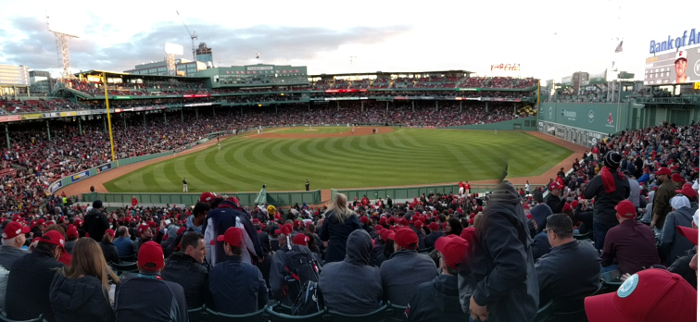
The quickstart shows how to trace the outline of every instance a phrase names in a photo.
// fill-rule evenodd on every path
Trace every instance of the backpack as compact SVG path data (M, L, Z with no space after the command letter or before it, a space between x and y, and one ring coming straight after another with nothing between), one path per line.
M303 316L313 314L323 310L325 306L320 288L318 287L318 283L314 281L307 281L303 286L301 291L298 295L291 309L291 315L298 316Z
M302 248L304 246L293 245L292 248L285 251L285 269L288 274L285 278L285 283L284 287L287 297L292 300L297 299L303 289L308 282L318 282L319 278L319 271L317 263L314 260L310 251Z

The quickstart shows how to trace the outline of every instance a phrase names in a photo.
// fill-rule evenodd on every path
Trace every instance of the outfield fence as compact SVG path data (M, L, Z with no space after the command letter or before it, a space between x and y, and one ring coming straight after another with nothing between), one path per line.
M191 206L199 202L200 193L95 193L83 193L80 201L87 202L91 202L95 200L101 200L107 207L114 207L131 206L133 197L137 199L139 205L148 206L182 205ZM266 192L266 200L268 204L279 206L292 206L296 204L302 205L304 203L311 205L321 204L321 190L308 191ZM236 197L242 205L251 206L256 205L255 200L259 193L220 193L220 195L231 197Z
M456 184L451 185L414 186L408 187L369 188L363 189L331 189L331 197L333 201L338 193L344 193L348 198L348 200L360 199L364 196L374 200L379 199L384 199L388 196L395 200L400 200L416 198L422 195L427 195L431 193L442 194L457 194L460 187ZM470 184L471 193L489 193L495 189L496 184ZM518 189L525 188L525 185L513 185ZM531 188L542 185L545 184L531 184Z

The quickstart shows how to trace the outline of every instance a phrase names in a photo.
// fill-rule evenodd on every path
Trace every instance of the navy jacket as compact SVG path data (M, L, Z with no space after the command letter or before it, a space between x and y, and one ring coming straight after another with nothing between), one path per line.
M55 313L55 320L58 322L90 322L94 321L109 322L113 322L115 318L109 299L107 291L104 289L100 280L93 276L87 276L76 279L68 279L62 274L55 274L51 287L50 296L51 304Z
M30 254L30 252L10 246L6 246L2 245L4 246L0 246L0 266L1 266L9 271L16 260Z
M357 229L361 229L362 225L355 214L352 215L342 223L340 223L334 211L331 211L325 214L325 219L319 233L319 237L324 241L328 241L328 247L326 251L325 263L343 261L346 254L346 245L347 239L351 232Z
M240 256L231 256L227 261L219 263L210 270L209 289L212 294L216 312L238 315L252 313L262 308L266 305L268 300L266 283L259 269L251 264L247 263L243 263Z
M597 290L600 278L600 257L597 251L590 243L581 242L575 241L553 248L549 253L541 257L535 264L535 268L539 284L540 298L540 303L546 303L552 299L556 300L561 311L574 311L583 309L583 302L584 298L591 295Z
M184 291L188 309L200 308L205 303L210 304L208 288L208 272L206 267L196 262L195 259L188 255L180 252L174 252L165 262L165 266L161 274L162 278L167 281L175 282L181 285Z
M140 275L122 281L117 285L115 295L116 322L146 321L157 321L184 322L188 321L187 306L183 288L178 284L173 282L160 280L160 277L156 278L147 277Z
M383 286L384 294L384 298L395 305L406 306L415 293L418 286L423 283L433 280L437 275L436 265L431 258L414 250L401 250L392 254L389 259L382 263L380 269L380 275Z
M531 247L531 240L526 218L522 209L520 196L511 183L506 181L497 186L493 193L488 207L484 209L482 223L477 230L475 243L470 261L470 266L460 267L459 285L460 293L460 303L464 312L468 312L471 297L480 305L489 305L489 322L506 321L510 322L525 321L532 321L538 310L539 300L538 283L535 273Z
M27 320L35 318L42 314L47 321L51 322L55 321L52 307L49 298L50 289L57 268L65 267L65 265L57 261L54 257L52 253L44 252L39 250L35 250L31 254L24 256L14 262L9 274L7 288L6 306L7 317L14 320Z
M543 231L537 234L534 238L532 244L532 248L533 258L535 261L544 255L550 252L551 246L549 243L546 232Z
M406 313L406 321L433 321L437 322L446 321L469 321L470 317L469 313L464 313L460 306L459 299L458 278L455 276L451 276L442 274L429 282L419 285L414 296L409 303Z
M433 232L426 236L425 241L425 247L428 248L434 248L434 245L438 238L445 236L443 231L436 231L438 232Z

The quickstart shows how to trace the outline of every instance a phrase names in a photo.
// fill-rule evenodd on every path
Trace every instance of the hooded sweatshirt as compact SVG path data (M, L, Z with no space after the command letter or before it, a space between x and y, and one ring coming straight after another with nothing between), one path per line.
M115 319L114 313L111 307L107 293L103 289L101 281L93 276L87 276L76 279L70 279L66 277L61 273L57 273L53 280L49 296L52 308L55 315L55 321L59 322L63 321L80 322L100 321L113 322Z
M468 312L471 298L480 306L487 305L490 313L489 322L507 321L511 322L524 321L532 321L538 310L539 300L538 281L535 274L533 257L531 250L531 240L522 208L519 194L510 182L504 181L495 188L489 204L484 210L481 224L476 233L476 240L470 261L470 265L460 269L459 282L460 303L464 312Z
M371 252L373 247L370 235L365 230L355 230L348 237L346 245L346 255L344 261L328 263L324 266L319 278L319 286L322 292L325 303L329 310L345 314L365 314L379 309L382 295L382 284L378 268L369 265Z

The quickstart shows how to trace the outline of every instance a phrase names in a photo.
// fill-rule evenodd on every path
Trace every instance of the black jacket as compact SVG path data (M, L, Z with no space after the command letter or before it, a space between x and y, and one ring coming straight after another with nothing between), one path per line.
M20 249L10 246L6 246L2 245L4 246L0 246L0 266L1 266L9 271L16 260L30 254L28 251Z
M204 266L196 262L194 258L186 254L179 252L174 252L165 262L165 266L160 276L165 280L175 282L179 284L183 287L188 308L191 309L201 307L204 303L211 304L208 288L208 271Z
M493 193L488 207L484 209L482 221L476 233L476 239L469 265L461 268L459 277L460 303L464 312L468 312L471 298L479 305L487 305L490 313L488 322L509 321L507 322L532 321L537 312L539 301L538 283L535 273L531 247L531 240L525 216L520 203L521 197L510 182L505 181L497 186Z
M55 268L65 267L65 265L57 261L51 253L35 249L32 253L16 260L11 269L8 277L7 294L12 295L6 297L6 309L7 317L14 320L27 320L35 318L42 314L47 321L51 322L55 321L52 307L49 298L49 293L54 276L56 273Z
M591 295L597 290L600 277L600 257L597 251L590 243L581 242L575 241L553 248L550 252L539 259L535 265L540 293L540 303L544 304L553 298L557 303L560 311L574 311L583 309L583 302L584 298Z
M384 298L395 305L406 306L415 293L418 286L423 283L431 281L437 274L437 269L432 259L425 254L421 254L414 250L401 250L390 255L390 258L382 263L380 269L380 275L384 293Z
M324 222L319 232L320 238L324 241L328 241L328 247L326 251L325 263L343 261L346 254L346 241L351 232L357 229L361 229L362 225L357 217L354 213L342 223L340 223L334 211L326 212Z
M151 275L147 275L150 277L134 277L123 280L116 288L115 297L115 320L119 322L146 321L157 321L184 322L188 321L187 306L183 289L179 284L173 282L160 280Z
M97 242L101 242L103 236L106 230L109 229L109 223L107 217L100 210L92 208L85 216L83 226L86 231L89 235L89 237L97 241Z
M101 248L104 256L107 263L115 263L119 264L121 263L119 255L118 250L114 244L105 240L101 240L103 241L99 242Z
M458 277L452 276L442 274L430 282L419 285L414 296L409 303L406 313L406 321L433 321L437 322L446 321L468 321L470 314L463 312L460 306L459 300Z
M103 289L101 281L93 276L87 276L76 279L69 279L60 273L55 275L51 286L50 295L51 305L55 314L55 320L59 322L63 321L68 322L91 322L96 321L113 322L115 318L109 299L107 291Z
M583 192L585 198L590 199L595 198L593 222L603 224L609 226L614 226L618 224L615 207L620 202L628 198L630 193L630 188L628 179L624 176L620 177L617 172L610 171L615 183L616 189L613 193L607 193L603 184L602 177L601 175L594 177Z
M546 203L550 208L554 214L563 212L562 211L563 207L567 200L563 198L556 196L550 193L546 199Z

